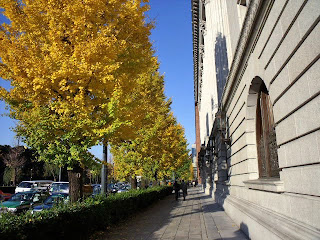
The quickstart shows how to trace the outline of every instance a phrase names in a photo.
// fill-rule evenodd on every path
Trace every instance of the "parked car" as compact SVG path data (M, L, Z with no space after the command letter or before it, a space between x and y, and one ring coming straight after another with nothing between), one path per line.
M120 193L128 191L123 187L122 187L118 189L117 193Z
M48 190L53 182L54 181L48 180L36 180L32 181L23 181L16 187L15 192L16 193L20 192L33 191L31 190L43 191L43 192Z
M119 193L124 192L128 192L131 188L131 186L127 185L122 185L118 190L117 192Z
M108 183L107 189L108 193L113 193L111 194L117 193L119 188L117 188L119 187L115 184L110 183L109 185Z
M69 182L54 182L51 184L50 193L50 194L57 193L64 193L69 194Z
M67 203L69 200L69 194L65 193L54 193L46 199L43 203L44 204L38 205L33 207L32 213L38 212L44 210L50 209L54 206L59 204L60 203Z
M101 193L101 184L92 184L93 189L92 193L92 197L93 196L97 195Z
M4 193L1 189L0 192L0 201L7 201L13 194L8 193Z
M31 208L31 206L39 205L40 204L47 198L48 194L43 192L37 191L28 191L26 192L20 192L15 194L7 201L0 204L1 209L0 213L2 211L7 211L15 213L19 213L23 211L25 211Z

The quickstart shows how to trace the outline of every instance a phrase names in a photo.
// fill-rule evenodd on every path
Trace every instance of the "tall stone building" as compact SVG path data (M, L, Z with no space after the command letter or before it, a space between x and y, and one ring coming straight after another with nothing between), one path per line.
M320 54L320 0L192 0L194 77L196 124L196 145L199 170L199 174L206 193L211 195L217 202L223 206L226 212L251 239L320 239Z

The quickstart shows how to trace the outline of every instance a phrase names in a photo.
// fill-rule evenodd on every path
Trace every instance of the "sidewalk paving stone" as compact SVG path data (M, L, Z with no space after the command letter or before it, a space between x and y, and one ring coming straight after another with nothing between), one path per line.
M111 228L99 239L118 240L211 240L215 239L242 240L248 239L239 229L236 225L227 215L219 205L210 197L202 193L199 188L189 188L187 197L185 202L180 196L179 201L175 201L174 196L169 196L153 205L135 216Z

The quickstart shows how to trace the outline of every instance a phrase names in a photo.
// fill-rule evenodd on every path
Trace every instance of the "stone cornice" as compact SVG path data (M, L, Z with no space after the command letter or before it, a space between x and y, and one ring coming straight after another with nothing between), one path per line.
M257 18L260 9L265 0L251 0L248 8L238 41L237 46L232 63L230 69L227 80L224 90L220 107L224 110L228 103L231 99L233 88L236 84L237 80L237 76L244 57L245 56L249 41L252 35L252 32L254 28L254 24Z
M193 44L193 53L194 73L194 92L195 102L198 102L198 95L199 91L198 89L199 83L198 85L199 79L199 71L198 73L199 65L199 17L199 0L191 0L192 10L192 24Z

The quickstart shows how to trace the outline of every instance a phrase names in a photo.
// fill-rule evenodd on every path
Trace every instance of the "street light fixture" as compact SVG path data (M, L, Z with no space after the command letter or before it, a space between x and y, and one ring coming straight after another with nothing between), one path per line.
M218 131L220 131L221 137L222 142L230 146L231 144L231 140L229 136L228 138L226 131L227 125L227 121L226 112L222 111L220 111L216 113L216 117L217 123Z

